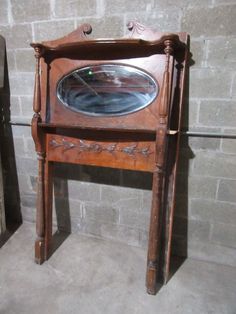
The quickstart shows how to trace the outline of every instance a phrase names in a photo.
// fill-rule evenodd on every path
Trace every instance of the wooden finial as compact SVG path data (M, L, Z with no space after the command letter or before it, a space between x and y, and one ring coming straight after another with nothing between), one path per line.
M166 124L167 122L167 118L169 107L169 99L170 81L169 66L170 60L170 56L173 52L172 44L173 46L173 44L171 40L165 40L164 43L165 46L164 51L166 55L166 59L165 70L163 77L162 85L160 95L160 100L159 115L160 119L159 120L160 124Z
M36 114L39 114L41 110L41 100L40 83L40 60L42 53L41 48L37 46L33 49L35 49L36 67L35 76L34 96L33 105L33 109Z

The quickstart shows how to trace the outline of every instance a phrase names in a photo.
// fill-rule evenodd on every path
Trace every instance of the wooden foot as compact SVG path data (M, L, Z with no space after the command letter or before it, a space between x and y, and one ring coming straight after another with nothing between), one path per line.
M38 264L42 264L45 260L45 248L44 241L42 240L36 240L35 245L35 262Z
M149 261L147 266L146 283L147 293L153 295L155 295L157 292L157 263Z

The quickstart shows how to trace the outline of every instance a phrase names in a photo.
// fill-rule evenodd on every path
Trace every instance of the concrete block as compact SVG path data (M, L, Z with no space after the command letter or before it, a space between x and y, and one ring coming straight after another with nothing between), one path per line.
M177 178L177 191L178 195L189 195L189 197L194 198L211 199L215 199L217 184L217 179L215 178L208 177L196 175L194 176L192 175L188 177L180 174Z
M191 203L190 219L193 220L205 221L214 222L219 222L229 224L236 224L236 204L234 204L226 202L222 202L211 200L205 200L198 198L200 199L193 199L190 201Z
M121 210L120 208L120 224L123 225L129 226L135 228L139 228L139 229L148 231L149 230L150 214L150 209L148 214L148 212L135 212L131 210L122 208Z
M85 202L84 206L85 214L85 220L92 220L101 222L114 223L118 223L119 219L119 210L115 207L110 204L109 204L102 202L98 203L92 202Z
M225 153L229 153L236 154L236 143L235 139L222 139L222 151Z
M140 232L138 229L127 226L120 225L107 223L102 222L93 220L86 220L82 222L82 224L77 226L77 231L81 233L93 235L102 238L116 241L117 242L125 243L129 245L138 246L140 246Z
M102 18L81 18L77 20L77 24L78 26L84 23L88 23L91 24L93 30L92 31L91 35L87 36L89 37L94 38L103 38L107 37L109 38L113 38L117 37L118 38L123 36L124 34L124 20L123 16L109 15Z
M14 137L31 137L31 128L27 126L12 125L12 132Z
M22 115L23 116L25 121L28 120L30 123L33 116L33 96L31 95L29 96L20 96L21 107Z
M144 230L140 230L140 247L145 249L146 251L148 247L149 233L149 232Z
M213 7L206 7L205 5L201 7L193 8L184 11L183 14L181 26L181 29L190 33L193 37L206 36L227 36L234 35L234 31L236 27L235 14L236 16L236 7L235 3L231 5L225 5Z
M74 219L78 219L78 218L82 219L83 217L83 211L84 203L77 200L67 199L65 199L62 203L62 205L67 203L68 205L68 211L70 216L72 220ZM61 210L62 212L65 211L65 206L61 206ZM56 199L58 199L57 197ZM57 200L56 201L57 203Z
M34 72L35 68L35 60L34 53L33 49L18 49L15 51L16 65L17 71L22 72Z
M142 195L142 191L137 189L126 188L122 187L110 186L102 185L101 188L101 200L105 202L113 204L121 200L134 199L139 199L141 200Z
M137 189L150 190L152 189L152 179L153 177L151 173L136 171L121 170L121 185L124 186L135 188Z
M33 208L22 206L21 205L21 210L22 218L24 222L31 222L35 223L36 219L36 207L31 207ZM35 236L36 238L36 235Z
M22 206L32 208L36 207L36 194L30 193L32 194L22 194L21 197L21 202Z
M234 38L223 38L217 39L219 38L214 38L210 40L209 41L208 58L207 63L209 66L220 67L224 66L224 67L228 66L230 68L234 67L236 63L236 58L235 54L236 46L236 39Z
M17 157L24 156L25 156L26 152L23 138L15 138L17 137L13 138L14 144L14 150L15 154Z
M195 152L195 157L193 171L195 174L200 175L207 177L209 176L216 177L235 178L236 176L236 160L234 155L230 155L216 152L212 152L200 151L199 152Z
M188 139L188 143L190 147L194 150L209 150L218 151L220 148L220 144L221 142L219 138L213 138L189 136ZM209 132L211 132L211 129L209 129Z
M81 220L73 220L72 223L72 227L75 232L94 236L102 238L101 237L101 227L103 223L103 222L92 220L87 220L83 219Z
M26 140L25 138L26 148L26 156L29 157L36 158L37 156L37 154L35 150L35 146L34 142L32 138L27 138Z
M31 22L39 20L43 20L51 18L50 17L50 2L47 0L41 0L40 2L36 0L22 0L24 1L11 0L11 2L12 16L15 23Z
M221 4L235 4L235 0L214 0L214 4L216 5Z
M0 31L1 35L5 37L6 41L6 45L7 49L24 48L29 48L29 46L32 41L32 29L30 24L12 24L14 25L0 26Z
M30 183L30 179L28 175L26 174L22 174L18 176L18 182L20 194L28 194L34 192L36 191L33 191Z
M119 242L126 243L129 245L135 246L139 246L140 244L139 240L140 238L140 233L138 229L137 229L122 225L102 224L101 229L101 236L104 238L114 240Z
M135 0L127 2L128 1L122 0L112 0L114 1L105 0L104 4L105 10L105 14L109 15L112 14L123 14L124 12L124 7L126 13L131 12L142 12L146 11L146 10L149 5L144 1L145 2L140 2L139 0Z
M185 219L187 218L175 217L173 227L173 239L177 239L179 243L176 243L176 241L174 241L173 245L178 245L178 248L182 253L185 248L186 251L186 241L187 239L190 244L192 241L205 241L209 240L211 226L209 222L201 221L189 220ZM180 250L179 244L181 243L182 247Z
M83 16L91 16L96 14L96 6L97 8L96 0L90 0L86 1L74 0L69 1L63 0L57 0L54 5L53 11L53 17L58 18L65 18Z
M82 201L90 201L99 202L100 200L100 187L98 184L90 183L86 183L72 180L68 180L68 194L71 199L74 199Z
M152 10L150 13L150 11L146 11L146 12L139 9L138 13L127 13L126 16L125 25L128 22L136 19L137 20L141 23L159 31L164 32L175 32L180 30L180 21L181 11L178 7L178 9L171 9L159 11ZM136 10L133 10L133 12L136 12ZM128 33L128 31L125 32Z
M7 24L9 23L8 14L8 0L1 0L0 5L0 24Z
M79 175L78 179L85 182L92 182L96 183L105 184L120 185L120 170L118 169L107 168L103 167L85 166L81 166L80 168Z
M72 219L71 222L69 233L79 234L83 233L83 226L84 222L83 219ZM65 225L62 230L63 231L68 232L67 228Z
M118 200L114 203L116 207L117 208L125 210L129 210L131 212L141 212L141 208L142 198L140 194L140 197L135 198L123 199Z
M44 41L53 40L62 37L66 35L74 30L74 21L70 20L64 20L62 21L54 21L40 22L36 22L33 24L34 34L34 40L37 41Z
M181 148L186 149L192 150L192 159L194 156L194 150L220 150L221 140L218 138L198 136L187 135L183 135L181 139ZM189 131L193 132L214 133L220 133L221 129L220 128L206 127L194 127Z
M20 100L18 96L12 96L10 102L10 107L11 115L12 119L14 117L19 117L21 115Z
M190 44L190 51L192 54L192 59L194 62L194 66L199 67L203 66L206 60L206 48L207 50L206 40L202 39L198 40L192 40Z
M190 75L190 93L191 97L202 98L225 98L230 96L230 91L232 79L232 73L223 69L217 69L203 68L201 69L192 69Z
M141 211L144 212L148 212L146 213L150 212L152 201L152 190L143 190L142 192L141 207Z
M236 117L236 113L235 102L231 101L202 101L200 105L199 119L199 123L200 123L207 126L221 126L234 127L235 125Z
M34 73L15 72L15 73L10 74L10 87L12 95L32 95L34 90Z
M182 127L187 129L192 126L196 125L198 116L199 105L197 100L190 99L188 104L186 103L184 103L183 110L182 123Z
M24 174L32 175L36 176L38 171L38 164L36 159L29 158L23 157L16 157L16 161L17 169L19 175Z
M30 185L31 189L35 192L37 191L37 176L30 175L32 176L29 176L30 181Z
M236 248L236 240L235 242L236 236L236 232L235 223L234 225L232 224L214 223L213 226L212 234L211 238L211 242L217 244L222 245L227 247Z
M70 200L66 198L61 198L56 196L53 200L53 217L54 225L57 226L58 230L66 232L77 232L80 230L80 226L82 219L82 203L78 201L74 200Z
M236 98L236 74L233 79L232 88L231 92L231 96L232 98Z
M202 5L206 6L209 4L211 4L211 0L198 0L194 1L184 0L168 0L164 2L161 0L154 0L154 7L155 9L164 8L164 9L170 7L170 6L175 7L177 7L183 9L194 7L202 6Z
M218 194L217 199L224 201L230 202L234 202L236 203L236 180L231 180L221 179L219 185ZM236 222L236 220L230 222L232 223ZM234 205L236 206L236 204ZM232 204L231 206L233 206Z
M15 50L9 49L7 51L7 61L8 71L16 71L16 67L15 54Z
M222 139L221 148L222 152L226 153L235 154L236 154L236 140L234 139L224 138L226 139ZM223 132L226 134L234 134L236 133L236 129L228 129Z

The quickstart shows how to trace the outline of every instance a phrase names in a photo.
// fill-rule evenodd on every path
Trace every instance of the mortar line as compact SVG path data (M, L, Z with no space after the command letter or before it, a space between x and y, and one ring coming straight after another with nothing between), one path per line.
M11 0L8 0L8 4L7 2L8 8L8 21L11 27L14 23L12 12L12 7Z

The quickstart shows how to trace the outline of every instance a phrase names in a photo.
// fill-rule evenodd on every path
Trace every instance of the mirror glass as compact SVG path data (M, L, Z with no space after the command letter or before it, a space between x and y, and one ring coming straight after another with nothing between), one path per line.
M60 80L57 87L57 96L64 105L78 112L94 116L112 116L123 115L137 111L149 105L154 100L158 93L158 85L152 77L146 73L134 67L130 66L114 64L105 64L101 65L93 65L78 69L72 72Z

